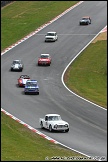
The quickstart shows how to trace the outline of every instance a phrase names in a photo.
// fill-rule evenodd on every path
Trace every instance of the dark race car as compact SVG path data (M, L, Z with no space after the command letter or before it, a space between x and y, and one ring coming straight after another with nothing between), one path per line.
M79 25L87 25L91 24L91 18L89 16L85 16L87 17L83 17L79 22Z

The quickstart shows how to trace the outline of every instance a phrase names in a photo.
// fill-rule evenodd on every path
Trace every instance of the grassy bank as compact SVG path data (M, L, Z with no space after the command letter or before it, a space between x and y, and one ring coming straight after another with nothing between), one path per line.
M31 32L36 30L37 28L51 20L58 15L70 7L78 2L79 1L17 1L2 9L1 10L1 50L2 50L16 42Z
M1 161L39 161L43 161L47 158L46 157L50 159L48 160L52 160L52 157L62 157L81 156L83 156L77 153L75 153L75 152L60 146L61 145L55 144L54 144L38 135L22 125L18 123L14 120L2 113L1 114L1 136Z
M107 41L105 40L98 40L97 42L93 43L90 44L82 53L70 66L64 76L66 85L73 91L79 95L101 106L106 108L107 106Z

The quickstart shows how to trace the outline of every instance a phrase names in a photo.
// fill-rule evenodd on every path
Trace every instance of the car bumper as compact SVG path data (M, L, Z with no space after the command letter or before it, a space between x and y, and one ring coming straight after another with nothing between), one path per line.
M21 71L23 69L21 68L11 68L11 71Z
M80 22L80 25L88 25L88 22Z
M60 126L56 127L53 127L53 130L57 131L61 131L68 130L70 128L68 127L64 127L66 126L58 127Z
M54 42L56 40L54 39L45 39L45 42Z
M39 94L39 90L35 90L37 91L33 90L35 91L31 90L33 91L25 90L24 93L27 94Z
M38 62L38 65L50 65L52 63L50 62Z

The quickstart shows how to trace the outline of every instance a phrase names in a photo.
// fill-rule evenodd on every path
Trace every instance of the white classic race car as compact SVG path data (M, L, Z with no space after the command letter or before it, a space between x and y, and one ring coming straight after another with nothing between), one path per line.
M69 126L68 122L62 120L60 115L56 114L47 114L47 116L46 114L44 118L40 118L39 121L39 125L40 123L41 128L43 128L47 129L51 132L55 130L58 131L68 132L69 130Z
M47 32L47 34L45 36L45 42L54 42L58 40L57 32L50 31L52 32Z

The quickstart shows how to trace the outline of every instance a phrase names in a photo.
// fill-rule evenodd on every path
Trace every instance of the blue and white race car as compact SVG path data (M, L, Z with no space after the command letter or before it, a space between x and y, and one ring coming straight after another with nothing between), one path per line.
M26 94L39 94L39 87L37 81L38 80L27 80L25 85L24 92Z

